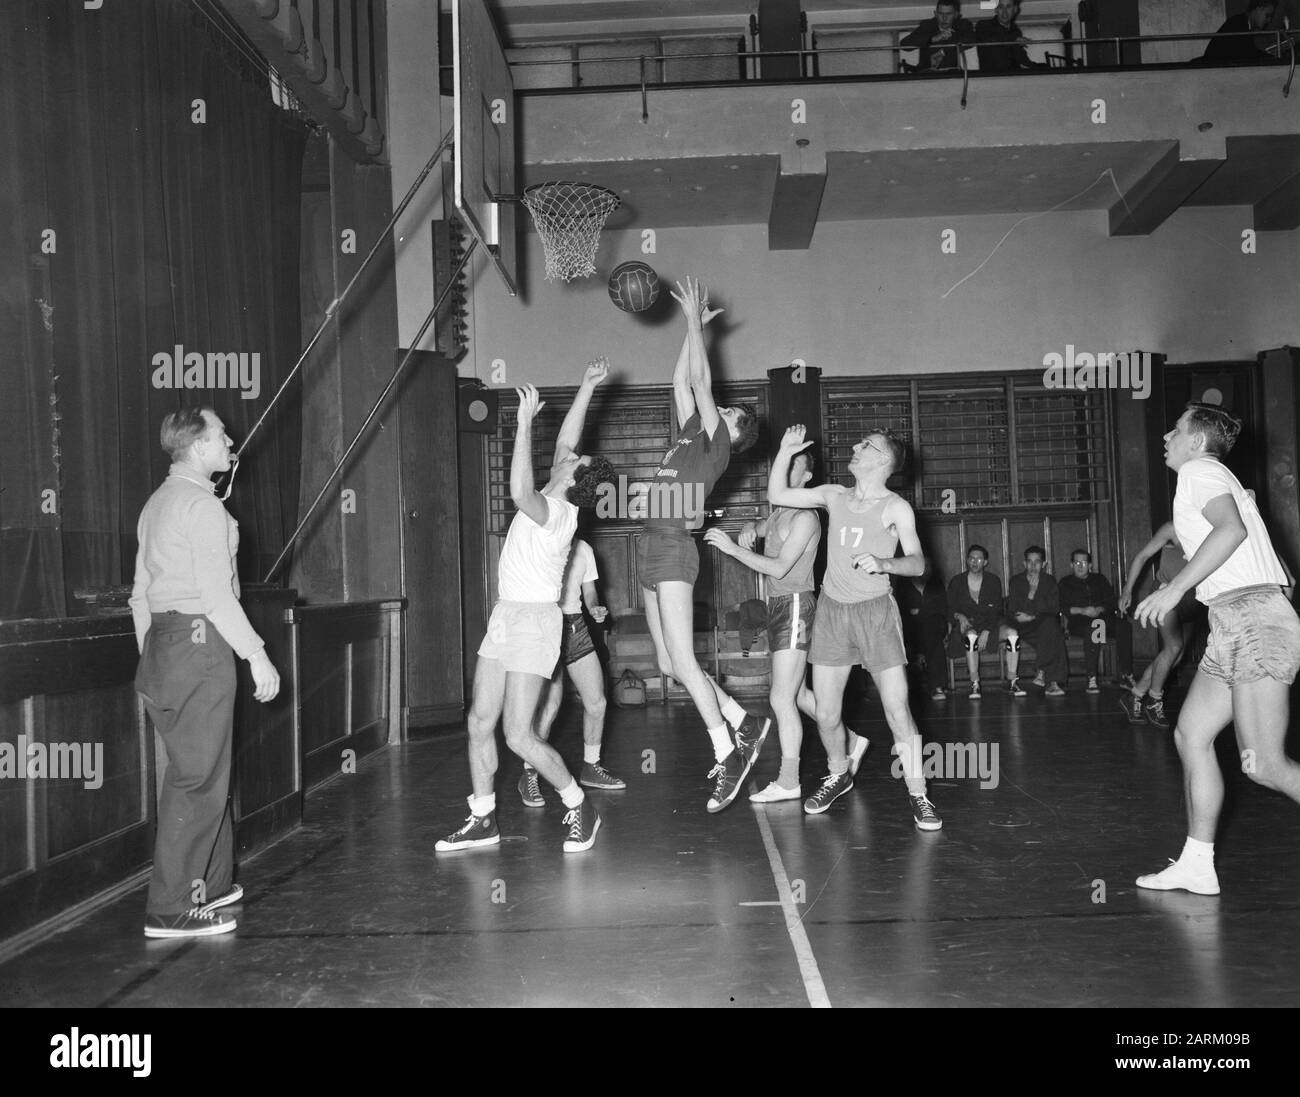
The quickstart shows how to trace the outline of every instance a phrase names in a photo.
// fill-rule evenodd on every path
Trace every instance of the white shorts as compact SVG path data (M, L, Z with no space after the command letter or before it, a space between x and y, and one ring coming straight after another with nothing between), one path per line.
M478 651L479 656L500 661L507 672L511 671L535 674L548 679L552 676L560 655L563 616L556 602L543 603L498 601L489 620L485 637Z

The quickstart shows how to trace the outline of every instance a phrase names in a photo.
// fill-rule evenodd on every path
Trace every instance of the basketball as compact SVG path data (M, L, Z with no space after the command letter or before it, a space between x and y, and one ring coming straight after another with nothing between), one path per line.
M610 276L608 287L610 297L619 308L629 312L641 312L651 307L659 297L659 277L652 267L640 261L630 261L617 266Z

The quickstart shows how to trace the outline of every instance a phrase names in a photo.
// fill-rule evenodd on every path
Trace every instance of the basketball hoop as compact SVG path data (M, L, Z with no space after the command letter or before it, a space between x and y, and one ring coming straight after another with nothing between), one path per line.
M542 241L545 254L546 280L569 280L595 274L594 260L600 233L608 217L622 203L618 195L604 187L572 182L561 181L538 184L525 189L522 198L532 217Z

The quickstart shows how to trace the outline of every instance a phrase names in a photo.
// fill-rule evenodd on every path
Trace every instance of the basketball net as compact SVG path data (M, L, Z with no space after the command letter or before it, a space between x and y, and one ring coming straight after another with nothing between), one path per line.
M560 181L535 185L524 190L522 198L532 217L544 246L546 278L549 282L560 278L566 282L576 278L595 274L594 260L601 231L608 217L622 203L617 194L600 186Z

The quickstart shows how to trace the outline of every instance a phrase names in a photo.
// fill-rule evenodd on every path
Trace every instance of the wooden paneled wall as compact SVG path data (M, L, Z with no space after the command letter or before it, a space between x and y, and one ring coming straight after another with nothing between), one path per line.
M132 684L138 662L132 618L119 616L0 623L0 765L0 841L0 957L21 947L75 913L140 885L147 877L153 849L157 784L166 760ZM246 664L240 664L235 719L232 791L238 856L246 857L298 825L304 814L304 792L343 771L340 752L351 748L358 757L401 735L402 601L292 608L296 591L254 587L244 591L243 606L281 674L282 692L270 705L254 701ZM57 750L70 763L73 749L91 765L59 779L31 768L26 760ZM20 758L21 773L9 772Z

